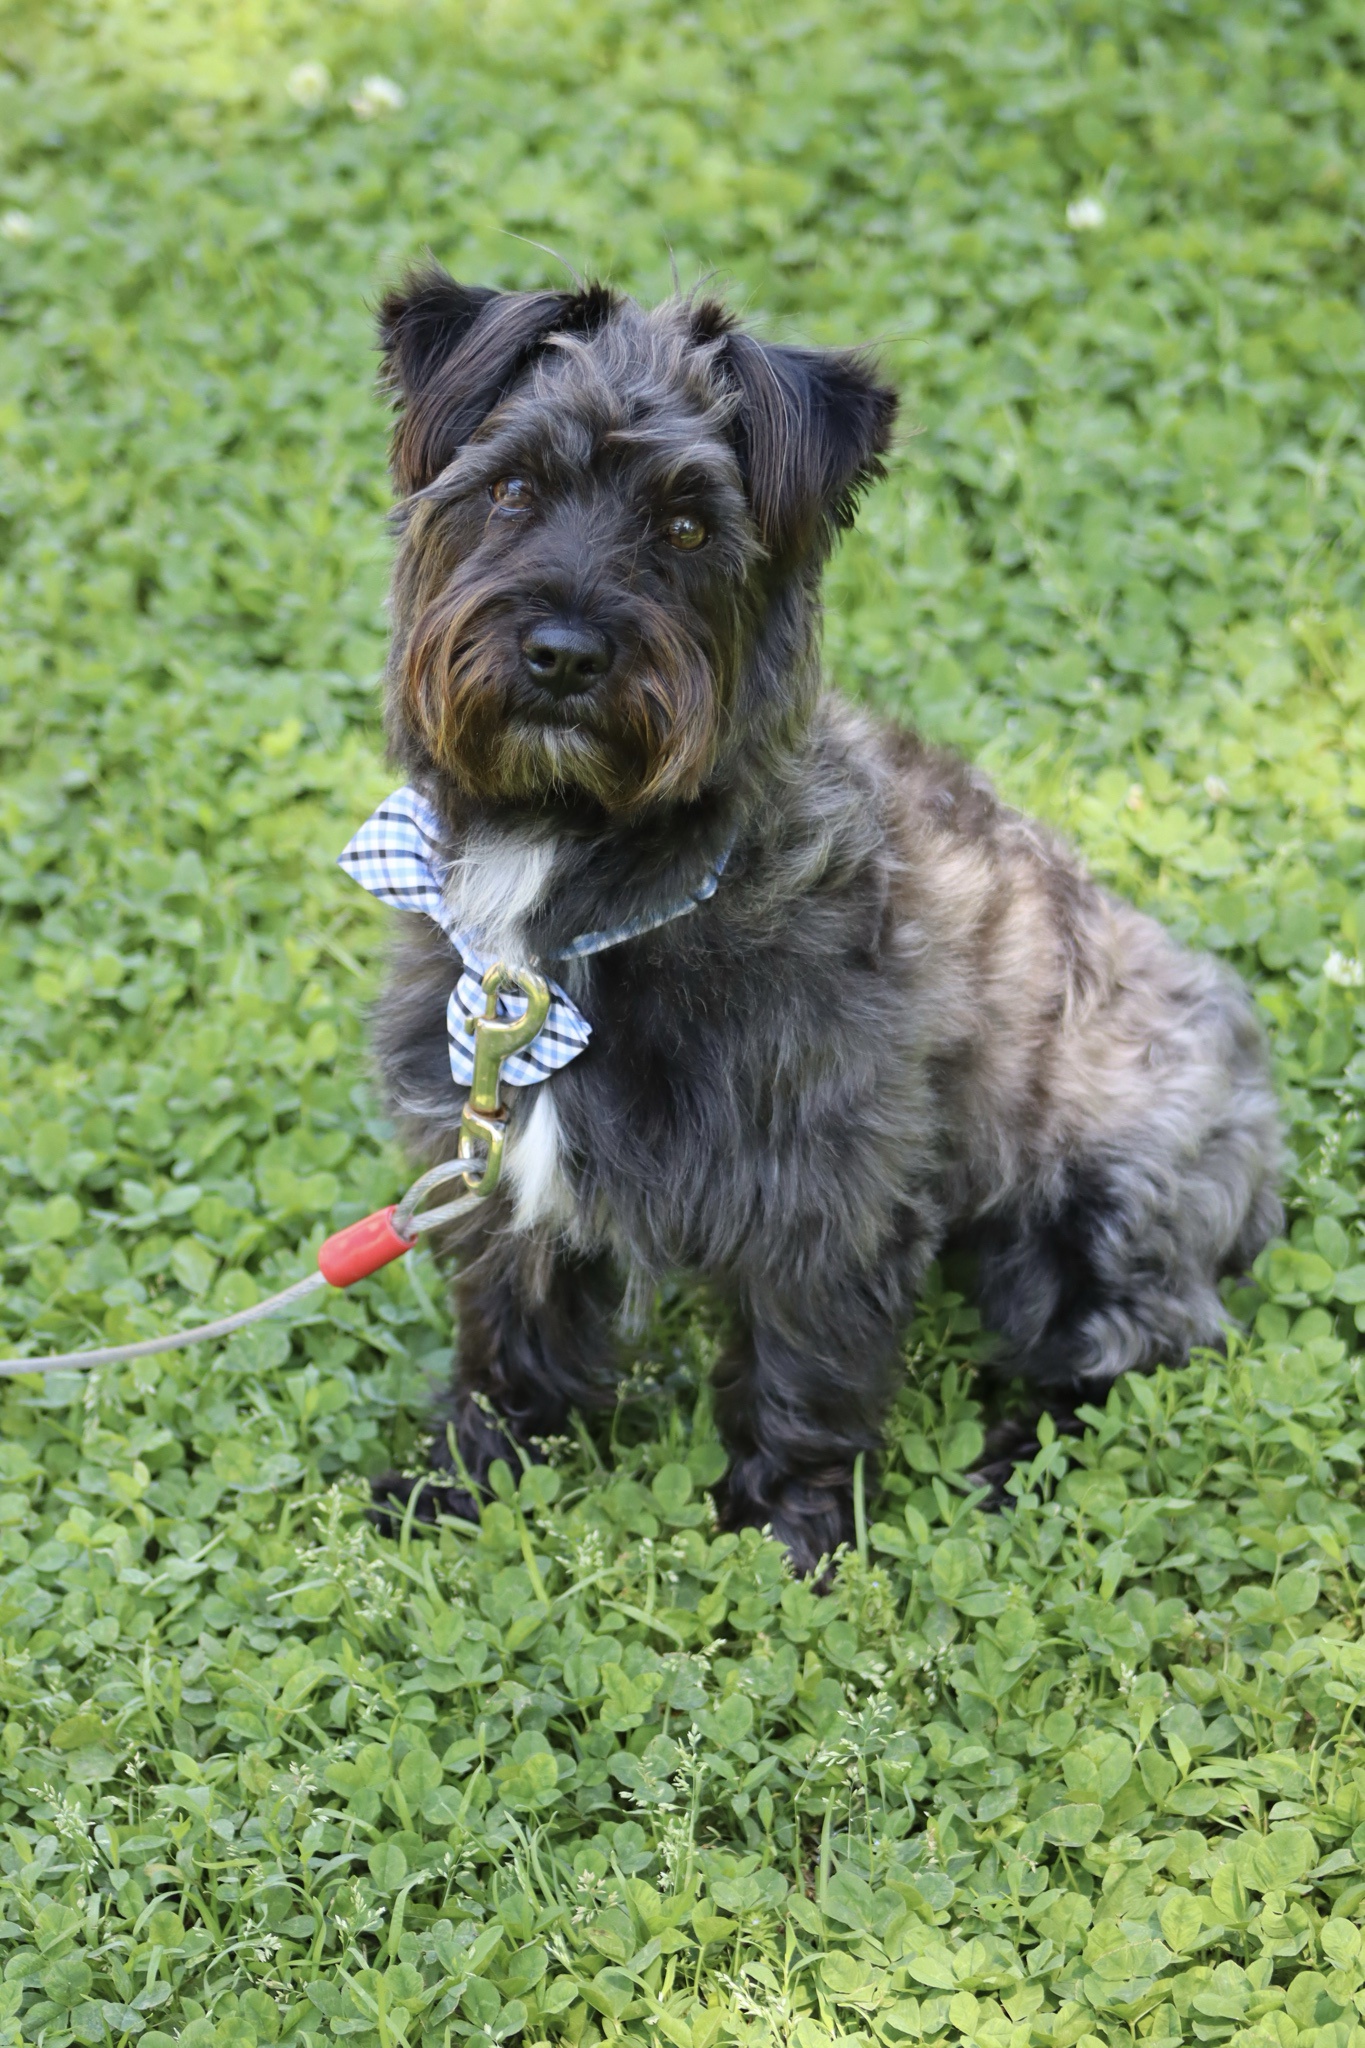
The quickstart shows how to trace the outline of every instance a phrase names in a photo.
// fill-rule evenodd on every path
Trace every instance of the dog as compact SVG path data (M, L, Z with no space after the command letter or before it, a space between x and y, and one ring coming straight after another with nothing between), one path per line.
M1281 1128L1255 1009L1236 978L1094 884L1064 844L1009 807L970 765L824 691L820 665L821 568L889 451L897 399L867 355L765 344L709 296L678 296L649 311L608 287L518 293L467 286L426 265L384 299L379 320L398 506L386 723L410 829L424 835L433 891L401 930L372 1034L387 1099L405 1145L426 1164L453 1158L462 1105L449 1012L468 959L541 964L580 1031L577 1047L511 1089L504 1178L484 1209L437 1243L454 1267L458 1346L452 1388L437 1415L434 1479L388 1474L374 1482L378 1511L396 1515L418 1485L421 1513L471 1516L491 1463L566 1432L573 1411L611 1401L619 1315L669 1273L699 1276L720 1296L731 1335L713 1377L714 1417L730 1461L714 1497L722 1527L769 1527L800 1574L822 1569L852 1534L855 1460L874 1466L916 1290L945 1247L971 1251L983 1321L1000 1336L994 1368L1062 1415L1129 1372L1224 1340L1219 1278L1243 1271L1280 1225Z

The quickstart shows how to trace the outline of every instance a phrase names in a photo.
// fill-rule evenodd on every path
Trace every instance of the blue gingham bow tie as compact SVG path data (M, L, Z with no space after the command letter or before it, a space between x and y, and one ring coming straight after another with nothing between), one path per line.
M393 793L360 828L339 856L339 865L373 895L400 908L427 914L444 931L462 960L463 970L447 1005L447 1032L451 1072L458 1087L468 1087L473 1077L473 1034L467 1023L485 1017L487 1001L480 982L496 958L482 950L475 935L455 924L442 887L450 865L441 852L439 819L433 807L416 789L405 787ZM588 1044L592 1028L558 983L550 981L551 1005L546 1023L532 1044L509 1056L502 1071L507 1082L521 1087L537 1084L578 1055ZM497 1016L511 1020L525 1013L526 996L509 991L498 996Z
M487 999L481 986L482 977L497 959L480 947L477 935L456 926L443 890L450 865L442 853L440 823L433 805L410 785L393 793L360 828L339 856L339 865L372 895L401 908L426 914L436 922L460 956L464 968L446 1008L450 1067L457 1086L468 1087L473 1077L473 1034L468 1024L485 1016ZM503 1069L504 1080L515 1086L536 1085L573 1059L587 1046L592 1028L562 987L550 980L551 1004L546 1023L531 1044L508 1057ZM586 957L645 933L691 911L714 893L728 857L729 848L690 896L661 913L639 918L610 930L586 933L575 939L553 958ZM497 1016L511 1020L525 1013L526 997L510 992L497 996Z

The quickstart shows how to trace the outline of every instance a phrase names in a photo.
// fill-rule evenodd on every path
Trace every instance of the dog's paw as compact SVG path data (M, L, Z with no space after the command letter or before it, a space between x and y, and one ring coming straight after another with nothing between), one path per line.
M773 1487L768 1472L755 1473L752 1465L736 1464L715 1491L722 1528L737 1529L747 1526L766 1528L784 1546L794 1573L806 1579L819 1574L817 1585L822 1588L829 1584L837 1551L853 1538L852 1479L845 1484L834 1478L790 1479ZM769 1484L755 1484L760 1477Z
M368 1518L386 1535L395 1537L400 1533L411 1504L412 1519L431 1525L445 1518L453 1518L477 1528L480 1517L479 1505L467 1490L436 1475L414 1475L391 1471L370 1480L372 1503Z
M981 1505L988 1513L1014 1504L1007 1489L1008 1482L1016 1467L1035 1458L1041 1447L1037 1431L1042 1412L1050 1413L1057 1435L1081 1434L1084 1426L1069 1409L1060 1407L1023 1416L1007 1416L992 1424L987 1432L981 1458L966 1476L973 1484L990 1488L990 1497Z

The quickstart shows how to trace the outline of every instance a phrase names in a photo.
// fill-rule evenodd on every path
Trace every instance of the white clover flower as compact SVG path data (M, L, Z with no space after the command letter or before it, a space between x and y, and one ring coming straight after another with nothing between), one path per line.
M375 74L364 79L348 103L358 119L368 120L390 113L400 111L406 104L406 93L396 82L380 74Z
M1083 195L1069 203L1066 209L1066 223L1073 231L1082 232L1098 229L1104 225L1107 217L1106 209L1101 199L1093 195Z
M27 244L34 240L36 233L36 225L31 217L18 209L10 209L0 215L0 237L16 244Z
M1365 964L1358 958L1335 949L1329 953L1323 967L1324 978L1335 986L1343 988L1357 988L1365 986Z
M290 99L303 109L311 111L321 106L330 93L332 82L329 71L324 64L314 61L305 61L295 66L289 73L285 83L285 89Z
M1216 775L1211 774L1204 779L1203 786L1204 792L1211 802L1218 803L1224 802L1229 794L1228 786L1221 778Z

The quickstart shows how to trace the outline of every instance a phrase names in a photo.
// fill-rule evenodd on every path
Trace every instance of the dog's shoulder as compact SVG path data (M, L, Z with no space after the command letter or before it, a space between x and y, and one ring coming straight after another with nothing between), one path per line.
M931 742L914 727L873 712L832 691L822 696L811 729L812 750L824 773L844 781L888 815L904 812L909 807L926 819L940 821L959 833L991 831L1014 815L998 795L988 776L952 749Z
M912 727L884 718L831 692L822 699L810 729L806 774L795 812L836 831L848 852L903 873L975 848L988 861L1001 855L1030 825L999 796L987 775L954 751L932 743Z
M1004 801L985 772L950 749L931 743L916 731L831 696L824 701L814 728L824 781L839 785L852 800L869 865L884 877L885 920L899 935L899 948L922 962L927 949L945 960L973 953L978 982L998 970L1011 985L1052 976L1069 1005L1090 1000L1113 979L1116 947L1115 908L1064 838Z
M912 868L926 861L960 861L975 853L986 866L1032 872L1037 884L1053 891L1094 891L1074 850L1053 830L1007 803L984 771L952 749L929 741L914 728L871 713L832 696L820 708L831 759L841 759L850 787L862 787L902 865Z

